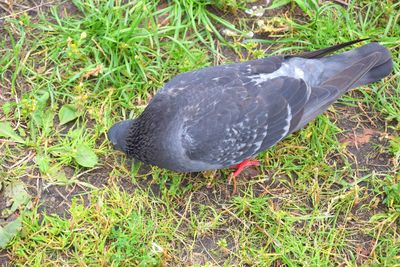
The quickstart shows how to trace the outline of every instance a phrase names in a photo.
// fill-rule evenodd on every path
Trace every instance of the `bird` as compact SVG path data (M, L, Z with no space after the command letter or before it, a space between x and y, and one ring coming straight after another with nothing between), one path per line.
M115 123L109 130L107 135L114 148L141 162L177 172L198 172L232 167L237 170L231 175L236 189L236 178L245 167L253 165L257 166L259 161L252 159L259 153L267 149L291 134L301 129L320 114L327 110L330 105L351 89L378 81L392 73L393 63L389 50L377 42L372 42L341 53L332 54L341 49L366 40L360 39L305 53L273 56L242 62L208 67L177 75L164 85L155 95L141 114L136 118Z

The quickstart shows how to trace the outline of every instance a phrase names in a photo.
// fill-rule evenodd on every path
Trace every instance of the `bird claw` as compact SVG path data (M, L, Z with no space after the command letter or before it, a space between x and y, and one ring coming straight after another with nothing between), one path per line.
M228 184L231 185L233 180L233 194L236 194L237 192L237 184L236 177L246 168L250 166L259 166L260 164L258 160L251 160L247 159L242 162L234 166L229 167L232 169L235 169L235 173L234 171L229 177L228 180Z
M236 194L237 192L237 181L236 177L234 173L233 173L229 176L228 181L228 185L231 185L232 183L233 180L233 192L231 193Z

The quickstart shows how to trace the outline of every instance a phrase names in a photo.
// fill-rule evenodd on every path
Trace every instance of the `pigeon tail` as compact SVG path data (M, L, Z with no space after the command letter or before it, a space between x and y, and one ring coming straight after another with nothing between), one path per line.
M302 58L311 59L321 58L327 55L335 52L341 49L366 40L368 40L371 38L363 38L365 39L360 39L347 42L335 45L325 48L314 51L302 53L302 54L293 55L285 56L285 58L298 57Z
M375 82L383 78L391 73L393 68L393 64L390 53L387 48L377 43L371 43L361 47L339 54L326 57L319 59L325 66L325 70L322 80L329 80L333 76L337 76L338 73L343 73L343 70L347 69L356 62L361 61L366 58L373 54L379 55L377 59L373 66L361 77L346 90L348 90L360 86ZM353 75L352 73L347 71L348 72L344 73L350 76Z
M393 69L393 62L390 53L387 48L377 43L373 43L359 48L361 53L365 54L369 54L375 52L380 52L380 60L375 64L373 68L364 75L352 88L372 83L377 81L385 77L391 73Z
M309 99L303 111L302 117L297 125L290 132L294 132L305 126L310 121L323 112L337 99L349 90L359 85L374 82L384 77L390 73L391 69L387 69L391 60L387 61L385 57L386 53L372 50L365 56L360 56L351 60L358 59L358 61L353 61L350 66L346 67L343 62L340 63L331 61L333 56L329 57L330 61L323 65L331 68L336 67L340 64L344 68L340 71L337 71L334 75L323 81L320 85L312 87L312 91ZM342 58L338 59L344 61L348 58L343 56L345 53L338 55Z

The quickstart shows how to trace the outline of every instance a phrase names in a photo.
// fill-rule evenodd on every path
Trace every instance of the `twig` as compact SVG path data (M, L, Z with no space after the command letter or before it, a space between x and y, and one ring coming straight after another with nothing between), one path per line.
M2 143L6 143L6 142L12 145L16 145L17 143L18 142L11 141L7 139L0 139L1 144Z
M181 219L185 220L187 223L191 223L190 220L185 217L177 211L175 210L173 210L175 214L176 213L179 217L180 215Z
M29 154L25 157L20 160L8 168L12 169L17 166L21 164L22 162L26 161L30 161L35 155L34 153L30 152L29 153Z
M377 126L374 121L370 118L368 114L365 110L360 102L359 101L358 106L365 115L365 116L371 124L372 125L375 127L377 127Z
M349 5L350 4L342 0L332 0L330 1L335 2L343 5L348 7Z
M204 245L200 239L199 240L200 244L201 244L204 249L204 250L213 261L217 264L219 263L214 259L214 258L208 251L208 250Z
M3 2L0 2L0 8L8 12L8 13L12 13L12 11L10 10L1 3Z
M75 175L75 179L77 179L84 175L100 168L101 167L94 167L94 168L87 170L83 172L82 172L76 176Z
M71 206L69 203L70 201L59 191L57 187L55 187L55 190L63 199L64 200L60 203L59 203L57 207L60 207L64 202L68 207L72 207Z
M340 4L344 6L349 7L350 5L349 3L343 0L331 0L329 1L334 2ZM359 10L360 8L356 6L354 6L354 9ZM321 3L324 1L320 0L319 3Z
M38 9L44 6L51 5L55 3L55 1L53 1L46 3L42 3L34 7L28 8L15 13L13 13L9 15L1 17L0 16L0 20L2 20L8 18L13 17L20 14L33 10Z
M8 5L12 10L14 6L16 6L22 8L28 8L28 6L23 5L16 3L12 2L14 3L10 3L7 1L0 0L0 3Z

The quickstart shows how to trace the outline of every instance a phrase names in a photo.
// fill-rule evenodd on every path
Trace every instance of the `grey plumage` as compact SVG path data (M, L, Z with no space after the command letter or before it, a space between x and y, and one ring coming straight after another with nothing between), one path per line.
M331 52L358 41L354 41L340 45L296 56L276 56L240 63L206 68L178 75L166 84L155 96L140 116L136 119L118 123L111 128L108 135L115 147L130 156L149 164L176 171L188 172L222 168L234 165L272 146L290 134L300 129L319 114L323 112L338 98L352 88L379 80L392 72L392 62L389 50L375 42L340 54L323 57L326 53Z

